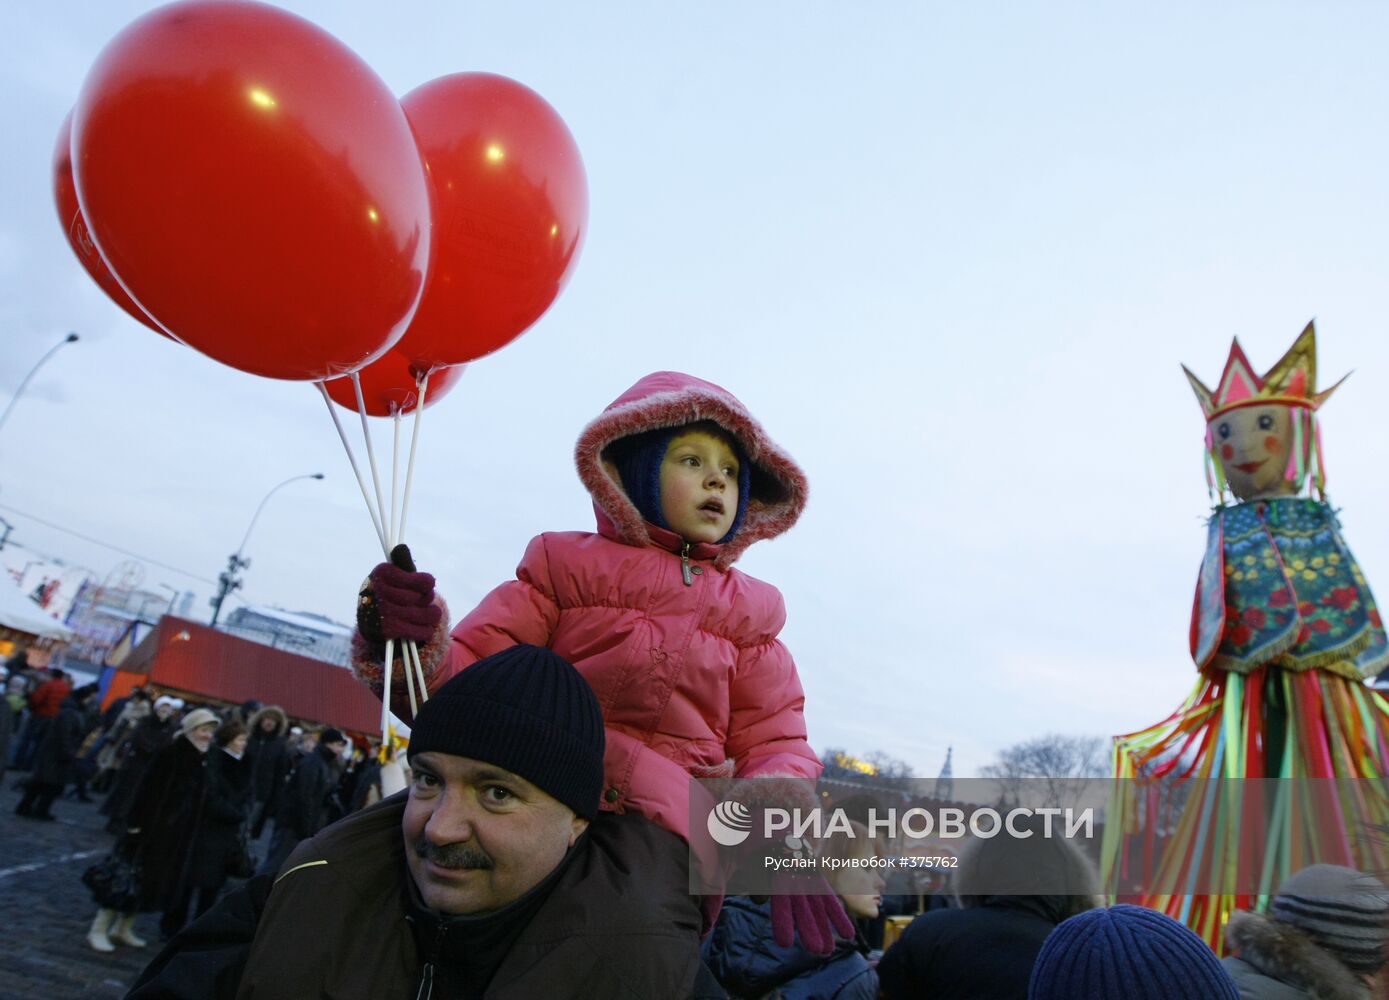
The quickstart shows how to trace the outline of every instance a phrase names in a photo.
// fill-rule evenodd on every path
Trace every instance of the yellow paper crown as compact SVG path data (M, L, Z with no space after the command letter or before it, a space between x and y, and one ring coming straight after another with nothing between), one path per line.
M1187 376L1208 421L1234 409L1252 405L1281 404L1317 410L1344 380L1345 376L1334 385L1320 393L1316 391L1316 349L1314 320L1306 327L1286 353L1261 377L1253 370L1236 337L1233 341L1223 373L1215 391L1210 390L1183 364L1183 370Z

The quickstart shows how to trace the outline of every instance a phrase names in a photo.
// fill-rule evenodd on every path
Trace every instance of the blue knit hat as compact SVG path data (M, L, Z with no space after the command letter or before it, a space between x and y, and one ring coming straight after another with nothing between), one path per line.
M665 453L672 439L686 428L668 427L637 434L618 443L614 448L614 460L624 491L645 520L667 530L671 530L661 511L660 472ZM751 465L739 443L729 435L739 462L737 511L728 532L719 541L720 545L733 538L743 523L751 486Z
M1240 1000L1237 987L1211 949L1193 931L1164 914L1146 908L1123 904L1086 911L1061 923L1047 936L1034 966L1027 1000Z

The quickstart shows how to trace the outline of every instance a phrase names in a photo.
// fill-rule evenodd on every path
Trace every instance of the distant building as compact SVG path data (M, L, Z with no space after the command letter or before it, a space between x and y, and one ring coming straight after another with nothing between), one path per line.
M169 610L173 594L167 590L163 592L142 589L137 586L121 585L122 581L100 584L90 578L83 580L67 611L63 622L77 634L68 649L68 657L94 664L102 664L107 654L131 629L136 622L151 625Z
M350 663L350 643L354 628L308 612L290 612L278 609L254 606L236 608L219 626L219 630L268 646L345 667Z

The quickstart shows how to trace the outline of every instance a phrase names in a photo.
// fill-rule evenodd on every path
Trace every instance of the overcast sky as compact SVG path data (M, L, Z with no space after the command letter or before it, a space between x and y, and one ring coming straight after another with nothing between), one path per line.
M808 472L812 497L802 522L784 538L755 546L738 565L784 591L814 745L888 751L933 776L953 744L957 775L972 774L1006 744L1050 731L1111 735L1155 723L1176 708L1195 680L1185 641L1208 504L1201 465L1202 417L1178 362L1214 385L1234 334L1261 372L1317 317L1322 384L1357 369L1323 411L1331 494L1370 583L1389 588L1384 401L1389 395L1389 204L1386 200L1389 8L1375 3L1079 4L822 3L284 3L358 51L398 95L445 73L483 69L516 78L546 96L571 127L589 170L591 228L570 288L521 340L471 367L451 396L426 413L408 538L422 567L435 573L457 616L510 573L535 532L592 527L591 505L572 469L572 445L582 424L643 373L684 369L733 390ZM50 162L54 138L101 46L153 3L44 1L0 4L0 192L0 406L42 353L71 329L83 336L46 365L0 432L0 503L19 543L106 575L125 556L31 521L36 516L144 556L145 582L198 591L197 615L265 491L288 476L323 470L328 478L287 486L267 507L250 541L245 599L350 620L355 588L380 555L356 486L316 390L242 374L150 333L109 302L70 253L52 207Z

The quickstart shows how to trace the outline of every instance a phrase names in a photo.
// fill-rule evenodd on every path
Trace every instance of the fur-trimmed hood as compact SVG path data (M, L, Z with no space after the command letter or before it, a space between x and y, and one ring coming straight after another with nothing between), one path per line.
M268 717L276 719L277 727L273 737L279 737L284 735L288 727L288 719L285 712L278 705L270 705L262 708L253 714L247 724L248 731L253 738L265 738L260 735L260 724L263 719Z
M647 523L624 491L611 463L604 461L606 449L620 439L648 431L712 420L735 437L751 465L751 486L744 522L735 537L720 546L702 545L720 568L729 566L754 542L781 534L795 523L804 508L808 489L806 477L790 456L776 445L738 399L717 385L678 372L658 372L645 376L615 400L583 430L576 445L575 460L579 476L593 498L599 533L633 545L666 544L672 534Z
M1299 929L1262 914L1238 911L1230 917L1226 930L1226 944L1235 957L1226 959L1225 964L1240 988L1241 996L1276 996L1280 994L1260 991L1254 983L1261 978L1301 990L1311 1000L1370 1000L1372 995L1369 987L1348 968Z

